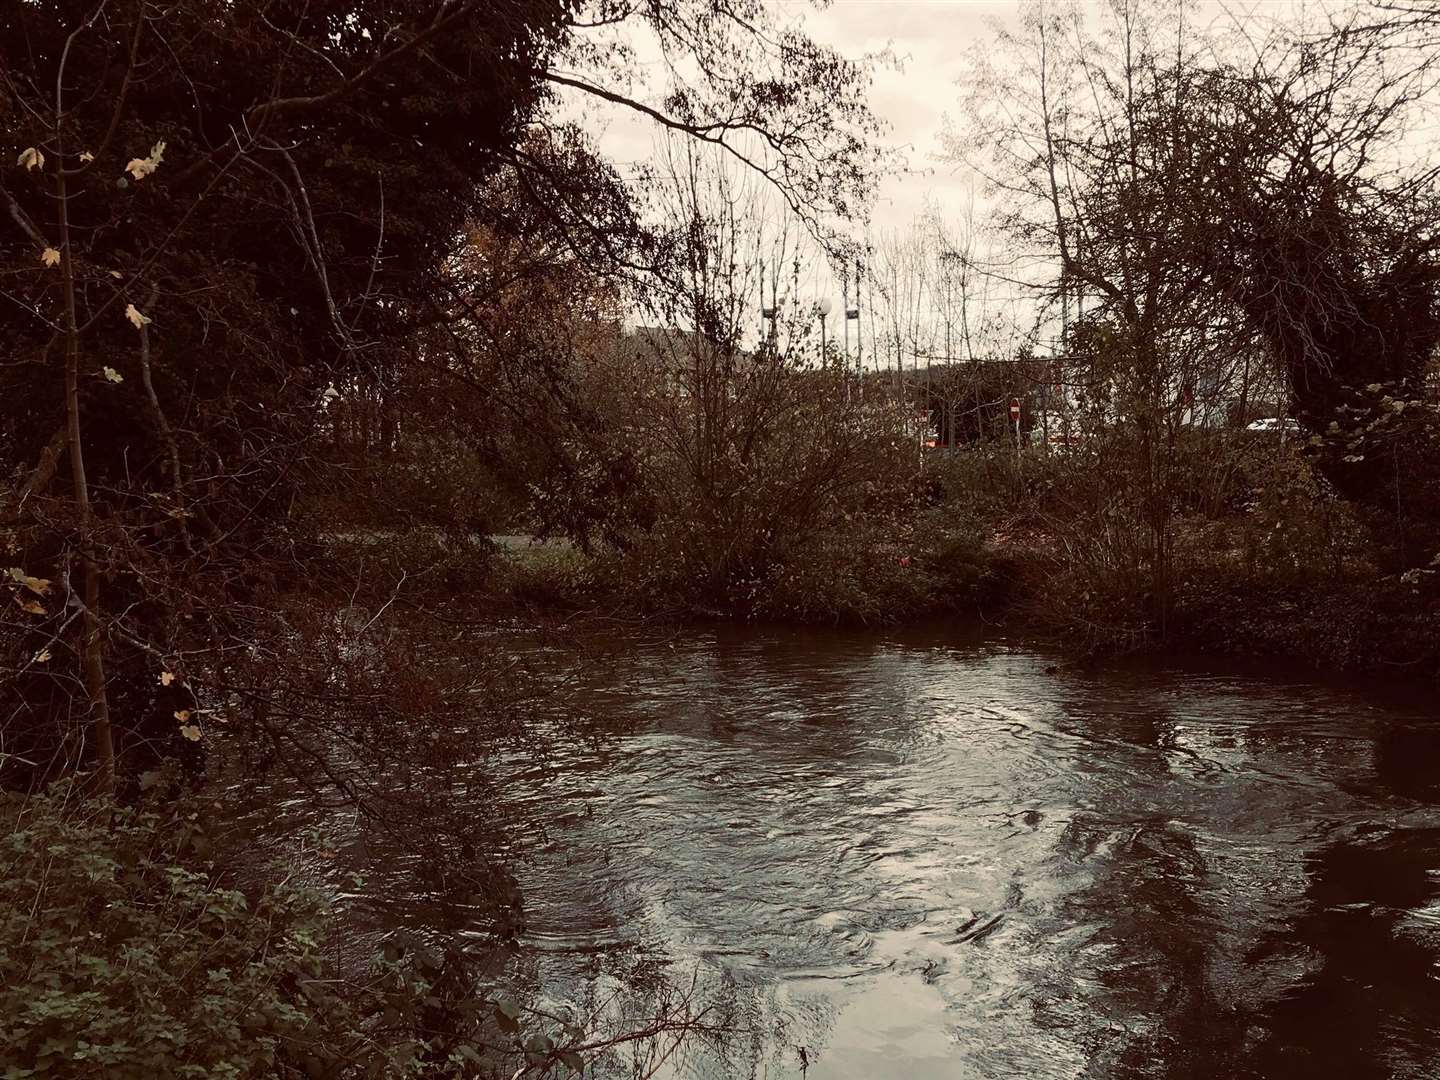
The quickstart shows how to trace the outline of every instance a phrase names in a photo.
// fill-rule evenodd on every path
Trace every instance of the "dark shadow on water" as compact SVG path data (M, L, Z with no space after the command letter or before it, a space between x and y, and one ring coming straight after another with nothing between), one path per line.
M1291 939L1276 948L1305 948L1316 960L1314 972L1265 1012L1261 1021L1268 1035L1255 1052L1252 1075L1278 1078L1345 1077L1357 1080L1433 1075L1437 1065L1435 1034L1440 1017L1440 827L1398 828L1380 820L1357 823L1344 837L1318 850L1311 858L1307 910L1294 922ZM1440 804L1440 732L1430 725L1396 723L1377 733L1373 751L1377 778L1386 794L1422 804Z

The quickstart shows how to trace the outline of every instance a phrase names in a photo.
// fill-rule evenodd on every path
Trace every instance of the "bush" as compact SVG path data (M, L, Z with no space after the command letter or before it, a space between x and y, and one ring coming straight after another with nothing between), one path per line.
M179 1077L236 1078L275 1074L282 1054L296 1060L325 1053L306 985L320 975L317 941L321 910L314 897L293 889L271 889L252 908L240 892L222 888L181 860L182 850L205 843L193 819L167 823L154 811L126 809L101 800L69 804L59 792L24 800L11 797L0 806L0 1065L6 1078L49 1076L125 1078Z
M0 800L0 1079L53 1077L140 1080L186 1076L218 1079L383 1077L447 1080L522 1074L541 1080L578 1074L591 1062L630 1042L686 1027L682 1016L636 1031L597 1032L487 991L481 977L493 955L478 965L455 943L439 949L403 931L391 934L365 974L341 972L320 951L326 906L315 893L283 885L265 889L253 906L240 891L221 887L198 863L208 845L197 814L120 806L109 800L73 798L65 785L45 795Z
M892 523L854 524L850 528L822 533L791 550L766 580L757 580L753 586L753 610L765 617L799 621L874 624L891 622L927 610L932 604L932 582L913 555L908 529L898 535Z
M539 608L577 608L596 598L591 560L566 541L548 541L510 550L495 560L491 586L501 596L523 606Z

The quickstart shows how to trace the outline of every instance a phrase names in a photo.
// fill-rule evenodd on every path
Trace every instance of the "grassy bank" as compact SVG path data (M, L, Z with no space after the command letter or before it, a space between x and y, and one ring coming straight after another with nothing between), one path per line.
M1033 456L1018 464L1013 453L975 451L934 461L912 523L903 528L854 525L811 537L779 553L765 571L734 579L721 590L698 590L650 548L588 555L565 542L510 545L496 551L482 588L493 605L537 614L602 610L677 620L727 618L833 625L885 626L936 617L973 616L1060 640L1088 655L1167 652L1279 658L1325 669L1440 677L1440 573L1422 569L1401 573L1380 566L1366 532L1346 506L1318 484L1300 454L1289 448L1259 444L1238 447L1222 472L1211 462L1197 475L1180 476L1163 526L1164 580L1156 581L1150 524L1126 501L1097 494L1095 461Z

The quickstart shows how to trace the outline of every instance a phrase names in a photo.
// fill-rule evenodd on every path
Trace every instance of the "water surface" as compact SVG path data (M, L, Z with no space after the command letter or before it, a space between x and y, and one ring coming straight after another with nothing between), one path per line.
M609 737L510 784L546 828L516 867L528 904L524 946L553 996L580 985L599 955L623 949L655 957L675 979L695 978L700 996L738 1032L725 1049L696 1044L671 1057L660 1076L783 1078L1440 1077L1440 729L1429 693L1249 673L1139 667L1085 670L1023 645L974 641L944 630L898 636L726 629L628 645L591 671L574 701Z

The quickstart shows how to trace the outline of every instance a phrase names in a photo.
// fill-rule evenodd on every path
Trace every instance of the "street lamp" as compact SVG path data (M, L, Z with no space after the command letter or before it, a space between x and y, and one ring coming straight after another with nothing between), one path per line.
M822 298L815 304L815 310L819 318L820 324L822 344L822 367L828 365L828 355L826 331L826 320L832 309L831 301L827 298Z

